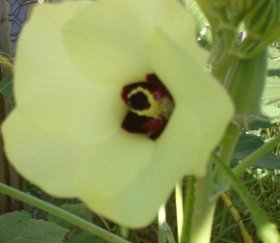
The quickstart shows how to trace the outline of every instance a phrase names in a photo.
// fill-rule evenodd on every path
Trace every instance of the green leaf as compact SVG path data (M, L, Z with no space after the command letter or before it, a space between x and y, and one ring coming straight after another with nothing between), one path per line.
M82 218L89 220L89 215L86 214L87 212L85 205L81 203L76 203L78 204L64 204L60 207ZM60 226L64 228L70 229L74 227L73 225L67 222L52 215L48 215L48 221L54 222L55 223Z
M236 166L240 160L242 160L245 158L257 149L264 144L264 143L260 137L254 135L248 134L242 134L237 144L235 152L233 156L232 162L232 166ZM257 168L276 169L280 169L280 159L277 157L271 152L270 152L264 156L259 160L255 163L253 167Z
M69 243L82 243L80 242L85 243L109 243L109 242L98 237L86 232L83 232L70 239L64 242Z
M0 242L26 243L59 243L63 242L64 236L68 230L61 227L51 222L47 222L42 220L36 220L32 219L30 215L26 212L22 211L16 211L4 214L0 216Z
M256 130L261 129L268 128L272 126L272 123L268 121L264 120L257 120L253 121L253 122L249 124L249 130Z

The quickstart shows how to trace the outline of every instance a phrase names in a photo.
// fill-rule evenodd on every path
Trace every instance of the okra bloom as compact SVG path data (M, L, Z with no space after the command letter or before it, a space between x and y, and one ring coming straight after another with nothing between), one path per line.
M205 175L208 157L220 140L233 113L233 107L227 94L205 69L207 54L197 46L195 39L195 25L190 16L176 0L144 0L140 1L126 0L101 0L96 2L90 1L70 1L62 4L42 5L36 7L30 20L26 25L20 38L15 65L15 81L14 86L16 106L3 125L6 152L13 165L23 176L52 195L60 197L78 197L92 210L118 223L131 227L141 227L152 221L159 207L168 197L177 181L185 175L194 175L200 177Z

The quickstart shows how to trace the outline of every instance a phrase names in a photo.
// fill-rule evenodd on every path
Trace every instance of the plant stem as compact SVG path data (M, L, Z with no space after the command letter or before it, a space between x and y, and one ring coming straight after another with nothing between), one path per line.
M177 225L178 243L182 236L183 220L184 215L183 214L183 196L182 187L182 183L181 181L177 183L175 189L175 194L176 212Z
M206 243L210 242L212 228L215 208L216 202L213 198L212 193L213 195L213 180L212 165L211 160L208 165L208 170L204 178L196 178L195 189L195 199L193 213L191 233L191 238L190 242L195 243Z
M223 139L219 153L220 158L228 165L229 165L237 143L240 134L241 128L233 124L230 124L227 130ZM221 174L219 167L217 167L215 173L215 178L216 184L215 189L224 188L225 183L225 179L224 178Z
M251 214L252 219L257 228L257 233L260 239L265 243L273 243L280 242L280 236L277 230L276 225L270 222L266 213L256 202L245 186L240 180L233 172L230 167L223 162L215 153L213 157L215 160L217 165L220 169L228 182L234 189L239 195L242 200L249 210Z
M0 192L18 200L22 201L28 204L32 205L45 211L74 225L92 234L110 242L119 243L130 243L126 240L95 225L90 222L83 219L69 212L51 204L27 194L13 188L2 183L0 183Z
M241 128L233 124L230 124L226 132L223 140L222 143L220 151L220 158L225 162L223 163L229 164L231 160L234 150L240 134Z
M183 210L184 214L183 223L183 227L181 236L179 242L184 243L190 243L191 238L192 222L194 208L195 198L195 180L194 176L188 176L186 177L187 181L184 206Z
M162 205L159 210L158 213L158 243L166 243L166 239L165 232L163 230L162 226L166 221L166 216L165 205Z
M265 143L265 144L256 150L246 158L232 170L238 176L240 176L245 170L253 165L256 161L262 157L280 143L280 136L275 138L274 138Z
M158 242L161 243L166 243L166 242L170 243L174 243L176 242L171 229L166 220L166 212L165 205L164 205L160 207L158 214Z
M227 206L235 222L239 225L240 231L244 241L244 243L253 243L253 241L246 228L242 221L241 217L237 209L233 206L232 201L231 201L229 196L225 193L223 193L222 195L221 193L221 198L226 206Z

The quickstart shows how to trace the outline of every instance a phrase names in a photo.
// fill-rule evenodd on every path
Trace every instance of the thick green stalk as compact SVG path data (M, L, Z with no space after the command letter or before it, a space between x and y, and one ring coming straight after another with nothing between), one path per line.
M238 141L239 135L240 137L241 128L231 123L228 128L222 141L220 151L220 156L225 163L228 164L230 163L231 159L235 149L235 147Z
M186 177L187 181L184 206L183 210L184 210L183 226L182 231L181 237L179 241L181 243L190 243L191 241L192 222L194 210L195 196L195 178L192 176L188 176Z
M117 243L128 243L130 242L97 226L88 221L85 220L69 212L51 204L22 192L4 184L0 182L0 192L21 201L41 209L47 212L52 215L62 219L88 232L92 234L110 242Z
M219 154L220 158L228 165L230 164L231 160L233 154L240 135L241 128L231 123L227 129L227 130L221 143ZM215 179L214 179L216 184L215 186L216 190L219 190L218 192L216 191L216 193L220 194L221 193L225 190L226 186L225 179L222 175L222 173L219 168L220 167L216 167L215 169L214 176L215 174Z
M215 153L213 157L215 160L217 165L223 173L224 176L228 182L239 195L242 200L249 210L251 214L251 217L257 229L257 233L260 239L265 243L276 243L280 242L280 236L277 229L276 225L270 222L266 213L263 209L259 207L255 200L241 181L233 172L230 167L225 164Z
M214 41L212 45L213 45L211 53L211 71L214 76L222 83L225 83L225 78L230 66L235 62L236 58L233 54L229 52L233 44L236 40L236 31L233 27L233 29L229 29L225 29L213 30L213 35L216 35L216 38L212 38L215 40L216 39L218 41Z
M212 198L213 188L213 181L212 168L212 163L209 163L208 169L207 173L205 177L196 179L195 188L195 199L193 211L193 218L192 223L191 238L190 243L206 243L210 242L212 228L215 209L216 204L216 200Z

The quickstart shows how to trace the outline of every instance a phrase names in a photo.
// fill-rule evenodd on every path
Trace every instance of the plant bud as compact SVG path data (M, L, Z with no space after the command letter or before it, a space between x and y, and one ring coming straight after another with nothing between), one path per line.
M229 5L231 9L237 12L245 12L251 8L254 3L254 1L252 0L229 0Z
M251 11L248 12L245 17L244 20L245 27L247 31L249 36L253 36L253 37L261 39L266 37L267 33L269 35L270 32L274 30L277 24L279 17L280 5L279 1L265 0L258 0L253 7Z
M210 0L210 3L214 8L219 9L226 7L227 3L225 0Z
M266 62L267 56L266 49L260 53L252 58L247 60L243 60L239 59L235 65L233 65L227 76L229 78L228 84L225 84L228 88L229 93L234 101L236 114L259 114L260 110L260 102L264 87L265 80L266 76Z
M241 22L242 22L245 15L248 10L252 7L253 1L251 0L228 0L228 3L226 9L226 14L228 19L232 24L236 26Z

